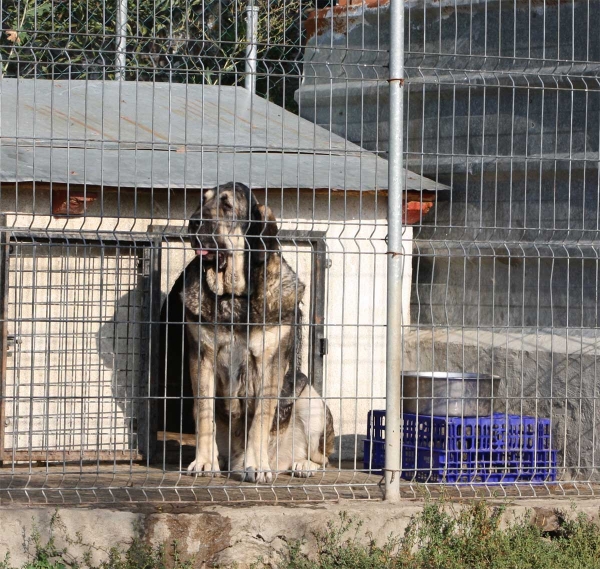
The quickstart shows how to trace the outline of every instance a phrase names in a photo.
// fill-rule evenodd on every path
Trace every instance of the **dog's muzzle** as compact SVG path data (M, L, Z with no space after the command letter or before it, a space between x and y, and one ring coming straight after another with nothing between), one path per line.
M209 236L213 233L213 227L209 224L203 223L192 218L189 223L188 231L191 237L191 245L194 250L196 255L200 257L204 268L214 263L218 272L225 270L230 254L226 247L221 247L215 238Z
M226 251L206 247L200 244L194 247L196 255L201 257L203 266L206 266L215 262L217 271L220 272L224 271L226 267L228 255Z

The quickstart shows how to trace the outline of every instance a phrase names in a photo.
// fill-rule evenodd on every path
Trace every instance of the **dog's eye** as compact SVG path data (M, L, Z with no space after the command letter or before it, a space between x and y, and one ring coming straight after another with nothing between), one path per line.
M221 197L221 205L224 210L230 210L232 209L232 205L229 200L228 196L225 195Z

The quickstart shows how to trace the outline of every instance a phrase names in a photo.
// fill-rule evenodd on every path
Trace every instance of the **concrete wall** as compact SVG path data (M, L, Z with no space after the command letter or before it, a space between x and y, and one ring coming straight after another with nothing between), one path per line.
M370 408L383 408L385 387L386 255L387 214L385 197L375 195L295 193L271 191L266 199L281 222L281 229L295 231L324 231L330 267L327 271L325 298L325 334L329 342L329 352L324 358L323 393L333 413L337 440L336 457L351 460L362 455L362 439L366 432L366 414ZM139 366L133 361L140 348L130 334L139 335L126 321L140 318L136 309L123 312L124 308L142 302L139 286L128 260L120 256L121 280L111 288L112 294L95 302L95 313L88 313L82 305L71 302L72 310L61 313L63 318L88 318L78 337L82 343L88 342L88 357L70 364L70 344L63 339L70 331L61 327L50 337L45 327L35 321L37 333L34 369L15 366L9 371L9 384L16 385L26 372L28 384L34 385L40 412L45 404L48 353L61 354L53 368L62 375L62 387L72 386L74 379L81 385L102 385L100 399L112 408L111 421L126 433L131 426L130 413L119 407L115 385L125 382L132 389L143 380ZM109 191L90 206L86 218L54 219L47 214L50 208L48 191L35 192L35 216L32 193L21 190L17 201L12 201L8 191L3 190L3 205L9 212L7 226L16 229L64 232L97 231L106 237L113 230L124 240L130 232L145 232L149 225L183 228L185 219L197 206L198 192L155 192L153 202L147 192L117 194ZM193 252L183 240L172 239L162 247L161 295L164 299L184 267L193 257ZM70 295L66 281L61 287L54 274L39 277L34 286L45 290L42 305L49 299L57 312L62 309L61 299ZM308 285L312 260L306 245L284 244L286 258ZM404 318L408 323L412 263L406 262L404 275ZM11 282L32 286L36 273L19 274L19 263L11 265ZM18 333L20 304L14 300L9 318L9 334ZM90 268L99 262L87 254L70 268ZM85 279L79 284L107 284L100 270L94 277L71 277ZM100 393L90 391L79 393L82 397L75 415L84 412L86 396ZM25 422L27 414L22 406L20 432L26 436L30 429ZM102 267L108 270L115 266L116 259L105 253ZM53 251L52 263L65 266L63 255ZM405 253L411 254L411 229L407 227ZM57 431L56 438L45 442L59 448L61 439ZM45 308L28 305L27 310L36 315ZM104 424L104 419L88 416L87 429L92 421ZM68 362L70 373L66 376L60 358ZM256 192L260 202L265 200L264 192ZM305 344L303 365L306 370L307 347ZM94 450L95 440L84 443ZM20 385L19 397L25 393ZM38 272L45 268L38 263ZM305 306L311 302L307 296Z
M0 536L0 559L10 552L11 566L20 567L33 560L34 545L26 540L36 528L44 544L50 537L50 520L58 517L53 536L57 548L65 547L81 563L86 552L90 553L93 565L97 565L108 559L109 552L113 547L125 552L133 538L153 547L164 546L167 566L173 565L172 542L177 541L179 562L191 562L196 567L235 567L243 569L252 567L259 559L273 567L281 565L286 544L301 540L301 552L310 556L314 555L316 544L314 532L327 533L329 524L339 527L341 514L362 524L350 532L347 539L355 539L366 546L374 540L379 546L384 545L390 536L402 536L412 519L422 513L424 504L413 500L394 505L375 501L349 501L345 503L324 503L317 505L256 505L245 507L222 505L203 506L176 504L153 506L147 503L138 508L133 504L127 504L127 510L82 508L5 508L0 511L0 520L3 530ZM489 502L491 507L503 507L501 522L503 526L514 524L515 519L528 519L543 531L550 532L558 529L560 512L572 514L571 508L597 522L600 502L597 498L575 496L568 501L552 498ZM80 533L82 542L96 547L72 546L66 539L73 539ZM448 502L447 511L453 516L460 512L462 505Z

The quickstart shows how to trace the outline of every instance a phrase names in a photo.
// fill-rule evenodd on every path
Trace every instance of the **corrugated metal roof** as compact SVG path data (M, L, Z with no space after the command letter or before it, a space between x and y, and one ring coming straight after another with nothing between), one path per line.
M208 187L234 179L256 188L330 188L336 190L371 190L387 188L387 161L242 88L145 82L24 80L2 79L0 85L1 134L0 161L0 182L29 181L127 187L182 188ZM414 190L439 190L448 188L411 172L406 172L406 188Z

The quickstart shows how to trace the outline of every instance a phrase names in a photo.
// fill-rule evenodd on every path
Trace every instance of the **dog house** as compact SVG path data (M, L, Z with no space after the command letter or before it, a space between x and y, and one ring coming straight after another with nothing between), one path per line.
M261 202L268 203L280 222L280 238L285 257L308 287L304 302L302 366L333 411L339 458L357 458L367 410L381 403L385 388L386 195L387 161L241 88L151 83L2 79L1 98L2 141L0 159L1 238L0 279L0 459L2 463L136 460L158 456L165 460L166 440L193 432L183 344L183 320L174 287L193 254L186 235L186 221L197 206L201 189L234 180L248 184ZM418 222L443 186L406 170L405 179L407 221ZM408 325L411 263L406 263L405 321ZM406 227L405 254L411 254L411 227Z

